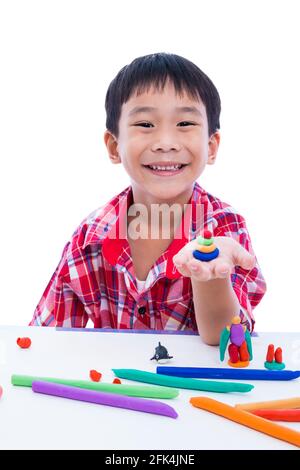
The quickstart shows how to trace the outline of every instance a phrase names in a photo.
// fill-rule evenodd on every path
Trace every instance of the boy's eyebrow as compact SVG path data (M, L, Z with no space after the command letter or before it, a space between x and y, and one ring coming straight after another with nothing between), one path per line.
M195 114L200 115L202 118L203 116L201 112L197 107L193 106L184 106L182 107L178 107L174 109L179 112L183 112Z
M151 112L156 110L158 108L146 106L139 106L134 108L129 112L129 116L130 116L141 113L146 112Z
M147 106L138 106L134 108L129 112L129 116L130 116L145 112L151 112L149 113L156 111L158 108ZM185 106L181 107L176 107L175 110L177 112L182 112L195 114L200 115L202 118L203 116L201 112L197 107L193 106Z

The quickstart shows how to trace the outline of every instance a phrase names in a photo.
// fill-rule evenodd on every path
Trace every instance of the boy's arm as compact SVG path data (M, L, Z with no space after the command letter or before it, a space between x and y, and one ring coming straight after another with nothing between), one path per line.
M267 288L265 280L253 249L251 239L247 228L245 219L232 207L228 206L225 210L221 210L214 214L214 222L216 226L213 234L217 237L226 237L234 240L256 260L254 266L251 270L245 269L236 263L231 273L231 281L233 289L238 299L240 307L240 315L242 323L252 332L254 328L255 322L253 311L255 307L259 304L266 292Z
M191 277L195 315L199 332L204 341L210 344L218 344L220 332L229 323L233 316L240 314L242 322L252 331L255 324L252 310L261 300L266 290L266 284L261 272L252 248L251 241L243 218L234 212L222 213L215 217L217 225L214 240L220 250L220 254L218 258L207 263L198 261L193 258L192 252L195 248L196 240L194 240L184 247L174 258L174 262L178 270L185 276ZM193 265L199 269L195 272L189 268ZM221 272L227 269L227 273ZM177 263L182 262L180 267Z
M50 280L36 308L32 319L29 325L32 326L70 327L82 328L86 326L88 319L88 315L85 310L83 305L70 287L64 281L64 276L68 273L67 254L69 243L64 248L61 260Z
M231 323L232 318L240 313L240 305L232 285L230 277L213 279L205 282L196 280L192 276L191 281L192 285L194 309L198 330L204 342L211 345L218 345L221 332L227 324Z

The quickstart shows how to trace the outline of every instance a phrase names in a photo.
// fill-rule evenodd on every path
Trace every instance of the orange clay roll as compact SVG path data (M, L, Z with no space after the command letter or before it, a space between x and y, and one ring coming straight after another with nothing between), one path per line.
M216 414L260 432L281 440L285 441L298 447L300 447L300 432L288 428L277 424L255 415L228 405L213 399L206 397L194 397L190 399L190 403L194 406Z
M300 409L258 409L256 410L251 410L251 413L261 417L267 419L274 421L298 422L300 422Z
M242 410L249 411L259 409L284 409L288 408L289 409L300 408L300 397L295 397L287 399L274 400L262 402L247 403L241 404L236 404L235 407Z

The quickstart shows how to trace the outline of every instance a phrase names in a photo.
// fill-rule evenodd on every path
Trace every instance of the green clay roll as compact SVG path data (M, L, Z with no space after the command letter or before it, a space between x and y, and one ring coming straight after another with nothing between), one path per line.
M31 387L33 381L44 381L77 387L87 389L98 391L109 392L123 395L150 398L159 398L168 399L175 398L179 395L179 391L173 388L161 387L141 386L121 384L99 383L89 381L66 379L47 377L40 377L24 375L12 375L11 382L13 385L20 386Z
M163 375L139 370L133 369L112 369L116 376L120 378L132 380L170 387L216 392L218 393L239 392L249 392L255 387L251 384L232 382L218 382L171 376Z

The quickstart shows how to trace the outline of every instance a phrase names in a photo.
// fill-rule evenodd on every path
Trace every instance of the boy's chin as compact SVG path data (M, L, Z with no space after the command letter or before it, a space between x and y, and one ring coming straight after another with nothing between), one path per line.
M148 187L144 189L149 193L156 199L163 201L170 201L174 200L174 201L182 194L188 190L187 186L182 184L183 185L173 182L175 183L164 184L160 184L148 186ZM192 188L192 183L191 186Z

